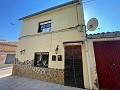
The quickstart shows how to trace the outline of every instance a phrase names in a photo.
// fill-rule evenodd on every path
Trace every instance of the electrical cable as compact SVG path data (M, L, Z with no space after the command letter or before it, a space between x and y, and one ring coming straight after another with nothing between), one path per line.
M88 3L96 0L89 0L82 3Z

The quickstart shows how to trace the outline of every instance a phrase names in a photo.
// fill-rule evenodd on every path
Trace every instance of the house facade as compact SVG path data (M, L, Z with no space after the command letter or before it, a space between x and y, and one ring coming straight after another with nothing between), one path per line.
M85 52L85 48L84 41L83 43L84 37L83 32L79 26L84 24L86 22L84 22L82 6L77 0L74 1L71 1L67 3L50 8L34 14L22 18L19 20L22 20L22 24L21 33L19 39L18 46L15 63L13 67L13 75L23 76L37 79L55 83L63 84L67 86L70 86L84 88L89 88L88 74L87 69L86 59Z
M75 0L67 3L56 6L36 13L31 15L26 16L19 19L23 21L22 22L21 34L20 35L18 45L15 62L13 66L13 70L12 74L14 75L37 79L45 81L50 82L61 84L68 86L83 88L90 89L120 89L119 86L119 74L120 66L119 62L120 54L120 32L102 33L101 34L89 35L87 37L87 46L88 50L86 52L86 49L84 41L84 33L81 27L81 25L85 25L83 12L82 8L82 4L77 0ZM88 59L89 63L87 61L86 54L87 52L88 54ZM89 68L88 69L88 64L89 64Z

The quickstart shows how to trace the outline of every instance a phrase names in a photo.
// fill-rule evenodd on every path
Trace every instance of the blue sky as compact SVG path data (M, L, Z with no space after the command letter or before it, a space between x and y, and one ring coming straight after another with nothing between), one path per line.
M18 20L18 19L27 15L32 14L45 9L61 4L67 2L72 0L69 0L35 0L36 1L32 0L1 0L0 5L0 38L7 40L17 40L19 36L21 27L21 21ZM100 30L98 30L91 32L86 32L89 33L97 33L104 32L119 31L120 29L120 0L96 0L86 3L84 3L84 7L85 19L86 23L90 18L96 17L99 21L99 26ZM90 0L88 0L83 0L83 2L86 2ZM11 25L10 23L14 23L16 25Z

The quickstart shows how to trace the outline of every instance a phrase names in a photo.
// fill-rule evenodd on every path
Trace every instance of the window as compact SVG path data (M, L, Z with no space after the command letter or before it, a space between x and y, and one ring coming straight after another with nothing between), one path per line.
M39 23L39 26L38 33L41 32L50 32L51 28L51 21L46 21L48 22Z
M47 52L41 53L43 52L38 52L40 53L35 53L35 57L34 66L41 67L48 68L48 63L49 57L49 53Z

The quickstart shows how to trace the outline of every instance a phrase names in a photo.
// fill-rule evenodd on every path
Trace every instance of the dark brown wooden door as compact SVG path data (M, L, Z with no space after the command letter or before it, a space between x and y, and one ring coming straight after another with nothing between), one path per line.
M94 49L95 55L96 65L98 77L100 90L101 89L107 89L120 90L120 41L105 41L101 42L94 42Z
M69 46L65 46L65 65L64 80L64 85L69 86L75 87L84 88L83 72L82 60L82 56L81 47L80 45L71 45Z

